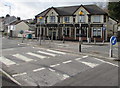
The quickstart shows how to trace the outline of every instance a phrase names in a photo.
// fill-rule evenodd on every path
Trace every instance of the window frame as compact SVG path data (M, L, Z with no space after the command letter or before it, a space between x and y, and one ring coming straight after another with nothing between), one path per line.
M93 27L93 37L100 37L101 38L102 37L101 32L102 34L102 29L99 27Z
M69 16L65 16L64 18L64 22L69 23L70 21L70 17ZM67 20L66 21L66 19L67 19Z
M101 22L100 17L102 16L98 15L94 15L96 16L93 16L93 22L101 23L99 22ZM99 19L98 20L98 18L99 18ZM97 20L96 21L96 19L97 19Z
M79 15L79 22L83 23L82 22L84 23L85 21L85 15Z
M50 23L55 23L56 17L54 16L50 16Z

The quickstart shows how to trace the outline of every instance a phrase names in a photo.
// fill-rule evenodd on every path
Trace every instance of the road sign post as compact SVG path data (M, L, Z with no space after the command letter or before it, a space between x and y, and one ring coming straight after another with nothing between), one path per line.
M105 41L105 33L106 27L104 25L102 29L103 31L103 45Z
M112 36L110 39L110 48L109 53L109 57L113 57L113 44L114 46L117 42L117 40L115 36Z

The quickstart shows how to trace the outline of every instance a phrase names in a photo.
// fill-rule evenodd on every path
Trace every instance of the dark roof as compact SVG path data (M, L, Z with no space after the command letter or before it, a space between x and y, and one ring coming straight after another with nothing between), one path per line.
M10 24L12 22L16 21L18 19L14 16L12 16L4 18L3 22L4 20L4 24Z
M9 24L11 25L15 25L21 22L22 22L22 20L19 20L15 21Z
M43 16L43 17L51 10L49 9L53 9L61 16L70 16L74 14L81 6L83 6L83 8L85 8L90 14L95 15L107 15L107 13L103 10L97 6L96 5L80 5L76 6L72 6L60 7L53 7L49 8L37 15L35 16Z
M35 16L39 16L40 18L40 16L44 17L48 12L51 8L49 8L45 10L37 15Z
M91 14L98 15L102 15L100 14L106 15L104 14L108 15L107 14L104 10L99 7L95 5L84 5L83 7Z
M54 8L57 13L62 16L63 15L64 16L65 15L69 15L67 16L75 14L73 13L81 6L71 6L67 7L60 7Z

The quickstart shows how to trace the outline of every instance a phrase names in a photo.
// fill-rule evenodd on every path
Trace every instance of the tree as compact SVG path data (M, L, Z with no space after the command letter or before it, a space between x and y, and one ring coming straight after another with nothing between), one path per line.
M120 22L120 1L118 2L110 2L108 3L108 7L109 15Z

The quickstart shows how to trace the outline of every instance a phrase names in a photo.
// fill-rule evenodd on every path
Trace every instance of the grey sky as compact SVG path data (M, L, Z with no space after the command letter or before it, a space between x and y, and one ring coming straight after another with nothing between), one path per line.
M10 5L11 7L11 15L13 15L17 17L22 17L20 18L25 19L34 18L35 15L39 14L39 13L47 8L54 6L56 7L65 6L79 5L84 4L93 4L95 2L101 2L101 0L65 0L67 1L63 0L25 0L27 1L23 0L1 0L0 3L0 16L6 16L4 15L9 14L9 7L7 6L3 6L6 5ZM102 0L104 4L107 0Z

